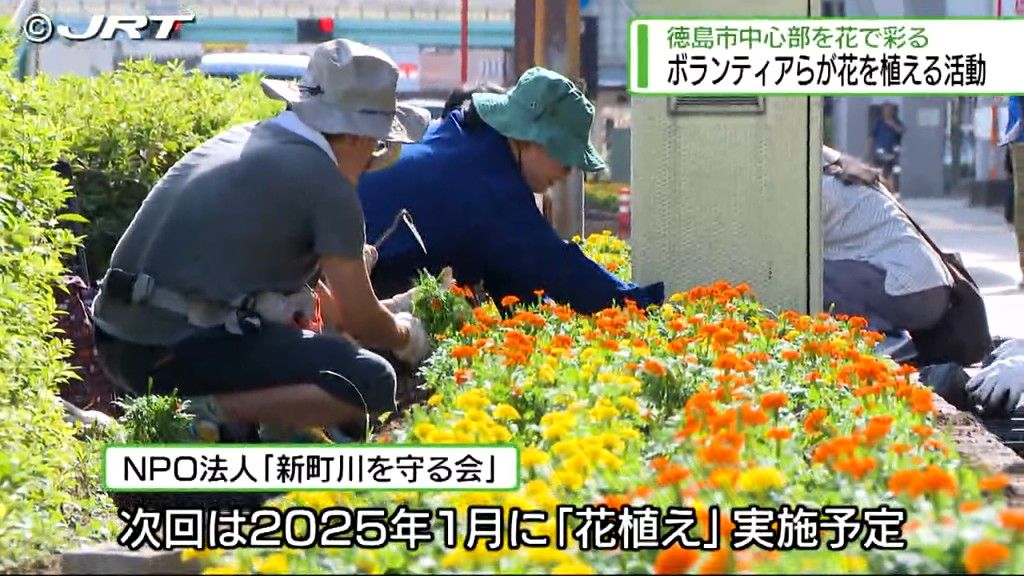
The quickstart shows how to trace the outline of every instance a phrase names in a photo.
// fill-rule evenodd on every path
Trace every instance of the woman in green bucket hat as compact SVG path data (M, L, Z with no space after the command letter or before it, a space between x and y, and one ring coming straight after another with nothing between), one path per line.
M562 240L536 207L535 197L566 178L574 167L588 173L603 170L606 165L589 139L595 107L570 80L551 70L535 67L525 72L509 92L491 89L474 93L462 106L431 127L420 143L405 145L397 162L387 169L365 174L360 180L359 193L366 219L366 235L371 241L380 237L402 208L410 210L424 246L407 230L400 230L378 247L378 260L371 275L376 293L407 293L393 300L399 307L410 305L412 284L421 268L436 274L449 265L460 285L482 283L496 300L511 295L530 302L536 298L535 291L543 290L544 295L581 313L591 313L629 299L642 306L664 302L664 287L661 282L643 287L620 280L581 252L577 245Z

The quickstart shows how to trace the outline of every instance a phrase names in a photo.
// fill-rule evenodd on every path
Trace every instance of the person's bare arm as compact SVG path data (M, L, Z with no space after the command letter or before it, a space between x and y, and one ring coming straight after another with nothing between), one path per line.
M334 256L323 256L321 260L321 266L328 290L320 289L322 296L325 292L329 297L322 301L323 314L325 319L357 340L365 347L395 350L405 346L409 338L408 328L395 322L395 318L378 300L373 290L364 261L350 260Z

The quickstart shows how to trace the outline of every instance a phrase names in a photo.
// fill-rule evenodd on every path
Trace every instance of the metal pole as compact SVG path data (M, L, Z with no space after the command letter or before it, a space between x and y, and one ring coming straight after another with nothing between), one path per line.
M580 29L578 0L536 0L536 36L534 40L536 64L557 71L576 83L579 77ZM560 236L567 239L575 235L582 235L584 228L584 197L583 174L574 168L566 181L553 187L550 192L553 212L553 226Z
M991 108L991 132L990 130L991 143L990 148L993 152L990 157L989 180L995 181L997 178L998 155L999 149L997 145L999 141L998 132L998 113L997 100L993 97ZM1002 0L996 0L996 17L1001 18L1003 13L1002 6ZM959 159L954 159L954 163L958 163Z
M461 82L464 86L468 81L468 0L462 0L461 5Z

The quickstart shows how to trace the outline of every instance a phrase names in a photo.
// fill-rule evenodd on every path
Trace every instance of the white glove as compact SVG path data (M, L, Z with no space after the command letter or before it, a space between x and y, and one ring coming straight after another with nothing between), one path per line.
M393 313L396 314L403 312L411 312L414 298L419 289L415 287L408 291L398 294L387 300L382 301L385 307Z
M982 413L983 417L996 416L1007 416L1013 414L1017 409L1024 391L1024 356L1015 356L999 360L978 372L966 385L968 396L971 402L982 407Z
M363 250L363 256L364 264L366 265L367 273L370 274L378 261L379 255L377 249L371 245L364 245Z
M994 362L1015 356L1024 356L1024 338L1020 339L1007 340L989 354L983 362L983 366L987 366Z
M420 320L408 312L401 312L395 315L397 323L408 327L409 333L408 343L401 349L393 351L398 359L412 366L418 365L431 354L431 339Z

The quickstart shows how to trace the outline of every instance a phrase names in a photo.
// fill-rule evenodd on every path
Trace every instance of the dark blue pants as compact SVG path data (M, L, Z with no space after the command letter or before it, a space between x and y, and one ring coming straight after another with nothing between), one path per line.
M823 290L825 310L834 304L833 314L843 314L867 318L871 330L883 332L926 329L935 325L942 317L949 305L951 289L947 287L937 287L901 296L892 296L885 292L885 272L867 262L847 260L825 260L823 274Z

